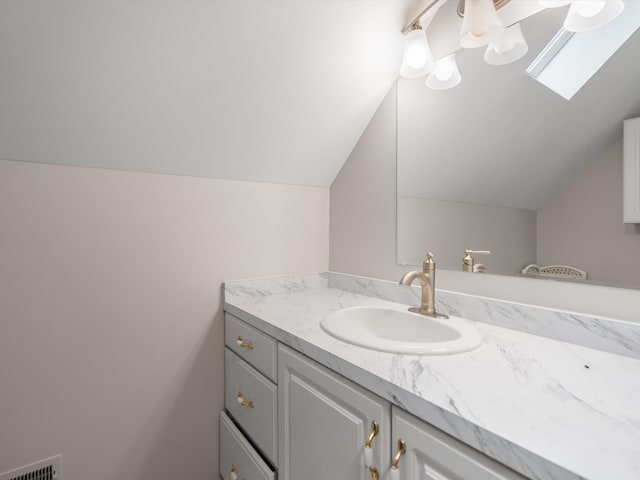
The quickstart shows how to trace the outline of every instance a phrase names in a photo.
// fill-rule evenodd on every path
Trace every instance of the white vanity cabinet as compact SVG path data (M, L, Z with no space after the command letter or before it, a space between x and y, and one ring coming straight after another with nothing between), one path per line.
M402 480L526 480L522 476L412 415L396 407L393 407L392 422L393 437L395 442L403 441L405 452L398 460L396 479ZM395 444L396 452L399 445Z
M224 480L426 480L525 480L522 476L380 397L227 313L225 317L225 337L227 346L225 356L226 412L220 414L220 474ZM404 443L403 455L399 455L399 439Z
M279 344L278 354L279 428L279 480L368 480L376 477L365 464L365 445L372 431L372 422L378 422L379 432L371 442L371 465L381 474L387 469L390 456L390 403L287 347Z
M226 412L220 414L220 474L224 480L272 480L276 478L276 471L272 466L277 465L277 400L276 369L276 340L225 312L225 402Z

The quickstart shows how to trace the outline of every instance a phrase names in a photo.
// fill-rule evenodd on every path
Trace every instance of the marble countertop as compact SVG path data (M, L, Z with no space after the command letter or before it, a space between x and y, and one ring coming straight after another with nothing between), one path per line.
M345 343L326 334L318 324L329 313L346 307L362 305L400 307L396 302L357 293L358 289L334 288L329 274L312 274L299 276L225 283L225 310L311 358L530 478L547 480L574 479L603 480L640 480L640 359L608 352L474 320L484 339L483 344L471 352L439 356L415 356L377 352ZM383 284L384 288L408 288Z

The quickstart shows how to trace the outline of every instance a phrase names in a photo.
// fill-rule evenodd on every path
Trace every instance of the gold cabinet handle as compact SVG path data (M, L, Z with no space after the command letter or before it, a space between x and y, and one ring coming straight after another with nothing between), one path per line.
M242 391L238 391L237 396L237 401L241 406L245 406L251 408L255 407L253 401L246 401L244 398L243 392Z
M370 468L373 463L373 456L372 443L375 438L379 433L380 429L378 422L374 420L371 424L371 431L368 437L365 442L364 454L365 466Z
M406 452L406 444L404 440L403 439L399 439L397 443L397 447L398 449L392 460L392 464L391 468L395 470L398 470L399 466L399 462L401 458Z
M371 431L364 445L368 448L372 448L372 443L375 438L379 433L380 428L378 422L374 420L371 424Z
M369 471L371 476L371 480L379 480L380 476L379 477L379 473L375 467L369 467Z
M249 350L251 350L254 348L254 344L250 342L244 342L242 336L238 336L236 341L237 345L243 348L245 348Z

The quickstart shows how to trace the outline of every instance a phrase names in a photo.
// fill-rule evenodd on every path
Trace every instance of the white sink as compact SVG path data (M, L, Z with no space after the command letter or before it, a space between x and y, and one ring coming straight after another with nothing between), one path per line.
M382 307L351 307L334 312L325 317L320 324L325 332L343 341L363 347L380 351L408 354L433 355L453 354L473 350L482 343L482 337L477 328L458 317L451 317L447 319L434 318L406 311Z

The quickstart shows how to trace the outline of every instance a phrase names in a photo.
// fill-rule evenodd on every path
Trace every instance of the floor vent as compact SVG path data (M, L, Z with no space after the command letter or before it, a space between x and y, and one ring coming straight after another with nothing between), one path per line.
M59 455L29 465L0 474L0 480L62 480L61 469L61 456Z

